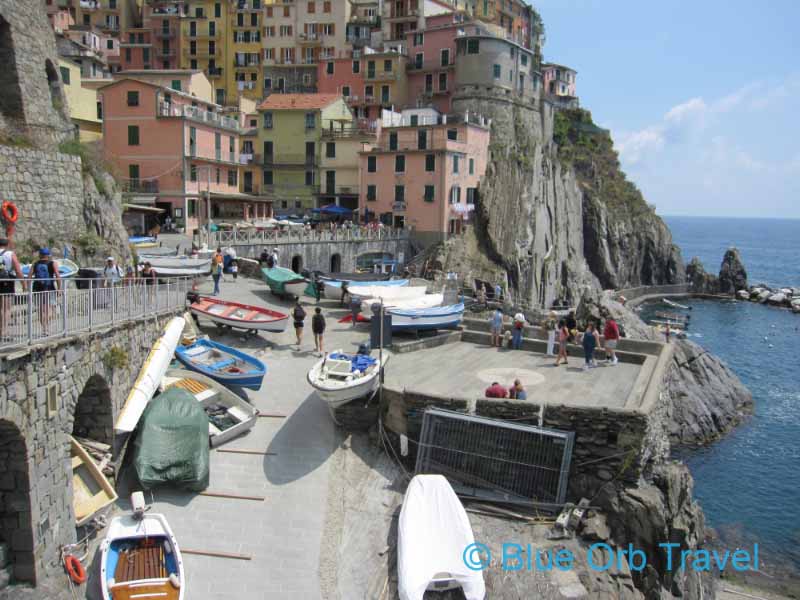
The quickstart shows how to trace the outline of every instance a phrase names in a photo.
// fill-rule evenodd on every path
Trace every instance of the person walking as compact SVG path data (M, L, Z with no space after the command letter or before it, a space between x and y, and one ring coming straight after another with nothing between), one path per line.
M272 253L273 266L276 267L280 266L279 265L279 253L278 255L279 250L278 247L274 247Z
M585 358L585 364L583 369L587 370L596 366L594 360L594 352L597 346L597 336L594 324L593 322L589 322L583 334L582 341Z
M43 334L48 336L48 329L50 318L50 306L56 302L56 293L60 288L60 277L57 264L52 260L49 248L44 247L39 250L39 259L31 267L29 277L32 281L32 291L36 297L35 301L38 307L39 319Z
M351 313L352 322L352 326L354 329L358 320L358 316L361 310L361 302L359 297L351 294L350 297L350 303L349 305Z
M670 343L671 333L670 323L667 323L664 329L665 341L668 345Z
M220 288L219 286L223 271L224 259L221 248L218 248L212 259L212 277L214 284L212 295L217 296L220 292Z
M503 313L501 309L497 307L491 318L491 345L499 348L502 345L501 338L503 322Z
M15 280L19 278L23 287L23 291L27 291L27 285L18 259L15 253L8 249L8 239L4 238L0 238L0 340L6 339L6 335L7 329L10 324L11 311L14 303L15 287Z
M299 351L301 345L304 326L304 321L306 317L306 313L301 305L298 297L292 313L296 338L296 344Z
M524 329L526 322L524 314L520 312L515 314L514 319L512 333L512 348L518 351L521 347Z
M558 324L556 319L557 315L554 311L550 311L544 325L544 329L547 335L547 351L546 355L549 357L555 356L554 350L555 346L556 337L558 329Z
M606 363L612 366L618 364L618 359L616 355L616 349L620 335L618 325L613 317L609 317L606 322L603 333L606 356Z
M560 365L562 358L565 365L568 365L568 361L567 346L570 334L565 320L563 318L558 324L558 329L559 351L555 365L556 367Z
M326 322L320 307L315 307L315 313L312 317L312 332L314 336L315 348L316 352L321 356L324 352L323 343L323 337L326 326Z

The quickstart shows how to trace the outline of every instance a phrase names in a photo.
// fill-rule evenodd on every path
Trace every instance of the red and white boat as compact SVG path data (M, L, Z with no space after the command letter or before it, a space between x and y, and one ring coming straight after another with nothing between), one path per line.
M195 315L204 317L220 325L251 331L263 331L279 333L285 330L289 321L289 315L265 308L232 302L209 297L202 296L190 305L191 312Z

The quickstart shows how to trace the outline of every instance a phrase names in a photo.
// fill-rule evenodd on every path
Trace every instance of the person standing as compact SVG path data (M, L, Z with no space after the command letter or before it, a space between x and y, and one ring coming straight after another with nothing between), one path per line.
M500 284L499 283L495 285L494 290L494 298L496 302L501 302L502 292L502 288Z
M15 280L19 278L23 287L23 291L27 291L27 285L18 259L15 253L8 249L8 240L5 238L0 238L0 339L5 338L7 327L10 323L11 312L14 300L15 288Z
M618 359L616 355L616 349L620 335L618 325L613 317L609 317L606 322L603 333L605 346L606 358L606 364L615 365L618 363Z
M314 336L315 349L321 356L324 352L323 343L323 337L326 326L326 322L320 307L315 307L315 313L312 317L312 332Z
M491 342L492 346L501 347L501 339L503 320L503 314L501 309L497 308L493 314L491 320Z
M550 311L544 324L544 328L547 335L547 356L550 357L555 356L554 350L558 326L556 319L557 315L554 311Z
M583 335L582 342L585 358L585 364L583 369L587 370L595 366L594 359L594 352L597 346L597 335L595 329L594 323L589 322Z
M44 247L39 250L39 259L31 267L29 277L32 281L32 290L35 296L39 314L39 320L42 327L42 333L48 336L48 327L50 319L50 306L56 302L55 293L60 287L60 277L57 264L52 260L49 248Z
M350 294L350 303L349 305L351 313L352 321L352 327L354 328L358 320L358 316L361 310L361 301L359 297L353 294Z
M220 288L219 286L223 271L224 259L221 248L218 248L212 259L212 278L214 283L214 287L212 295L217 296L220 292Z
M233 258L231 262L230 268L233 278L234 281L236 281L238 277L238 273L239 267L238 258Z
M274 247L273 250L272 254L273 264L274 268L279 266L279 260L278 247Z
M299 350L301 345L304 325L304 321L306 317L306 313L301 305L298 297L294 308L292 314L296 336L296 344Z
M482 282L480 286L477 293L477 299L478 303L485 306L487 303L487 298L485 285Z
M574 311L570 311L566 319L566 325L569 332L569 342L575 342L578 333L577 328L577 322Z
M116 264L114 257L110 256L106 258L106 263L103 269L104 287L110 287L119 284L123 277L122 271L118 264Z
M670 342L671 334L671 330L670 325L668 322L665 326L664 333L665 337L665 341L668 345Z
M518 351L521 347L524 329L526 321L524 314L520 312L515 314L512 332L512 348Z
M564 364L568 366L568 361L567 346L570 334L565 320L563 318L558 325L558 330L559 350L555 366L559 366L563 357Z

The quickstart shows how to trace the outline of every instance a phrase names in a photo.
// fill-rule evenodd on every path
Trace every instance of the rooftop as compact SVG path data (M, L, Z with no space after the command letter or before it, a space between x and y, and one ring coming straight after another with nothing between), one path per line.
M309 110L325 108L343 97L337 94L272 94L259 105L259 110L284 110L288 109Z

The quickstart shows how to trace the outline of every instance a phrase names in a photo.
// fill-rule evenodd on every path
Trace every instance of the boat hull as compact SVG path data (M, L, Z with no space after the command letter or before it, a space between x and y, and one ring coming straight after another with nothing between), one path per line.
M178 348L174 356L188 369L204 375L219 383L229 387L238 387L256 390L260 390L266 371L266 366L260 361L242 352L219 343L206 340L200 340L188 348ZM251 370L238 373L228 372L213 368L200 362L201 354L193 355L189 353L190 349L196 347L204 347L207 352L216 351L219 355L231 358L249 366Z
M320 375L325 359L318 361L307 374L307 380L317 394L328 406L331 411L356 399L370 395L377 390L380 384L380 372L388 360L388 354L384 354L381 367L366 376L361 378L350 385L338 385L334 382L327 382L320 379Z
M76 526L80 527L87 523L101 510L114 503L118 497L114 489L88 453L73 437L69 436L73 475L73 502L76 521ZM95 485L89 485L85 480L86 473L90 476ZM81 466L85 467L85 471L81 470Z
M309 284L308 280L290 270L278 266L273 268L261 268L262 277L272 292L279 295L292 295L298 297L302 296Z
M201 297L199 301L190 305L191 314L204 317L216 323L237 329L261 331L276 333L280 333L286 330L290 316L273 311L267 311L259 307L224 301L218 301L211 298ZM274 317L270 319L254 319L248 320L236 317L232 315L228 316L212 312L203 307L203 304L213 306L221 306L236 307L244 311L260 313L260 315Z
M359 280L337 279L323 279L324 289L324 295L326 299L339 301L341 299L342 291L342 285L343 281L347 281L349 288L368 287L404 287L408 285L409 280Z
M423 309L415 311L396 311L390 310L388 311L392 318L392 330L396 331L409 330L425 330L450 329L458 327L463 320L464 304L452 307L452 310L446 310L451 307L439 307L428 310Z

